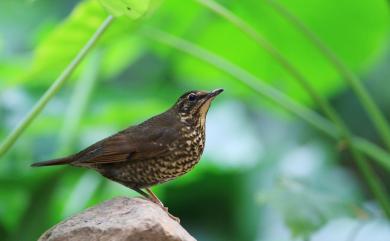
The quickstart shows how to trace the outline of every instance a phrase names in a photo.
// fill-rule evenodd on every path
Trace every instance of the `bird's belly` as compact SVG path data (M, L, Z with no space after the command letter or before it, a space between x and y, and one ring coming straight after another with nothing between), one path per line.
M136 162L118 163L112 168L106 169L106 171L100 170L101 173L113 180L123 184L131 188L140 188L149 187L157 184L166 182L184 174L191 170L199 161L199 157L190 155L169 155L163 157L153 158Z
M203 136L197 136L196 138L192 138L192 141L181 140L168 146L168 152L163 155L141 160L131 160L127 162L117 163L100 166L104 169L97 170L101 173L112 180L116 181L131 188L140 188L149 187L157 184L166 182L182 175L183 175L189 171L198 163L204 148L204 140Z

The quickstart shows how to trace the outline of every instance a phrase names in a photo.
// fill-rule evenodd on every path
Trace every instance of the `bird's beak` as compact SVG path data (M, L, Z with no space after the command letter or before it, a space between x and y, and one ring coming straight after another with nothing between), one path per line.
M204 95L204 98L203 96L201 104L200 106L205 106L205 105L209 106L212 100L218 95L224 91L223 89L216 89Z
M207 99L210 99L215 97L224 91L224 90L220 88L221 89L216 89L212 91L207 94Z
M203 124L204 123L206 115L210 106L212 100L218 95L224 91L223 89L216 89L206 94L203 99L205 99L201 102L200 103L199 107L197 110L200 112L201 120L203 120Z

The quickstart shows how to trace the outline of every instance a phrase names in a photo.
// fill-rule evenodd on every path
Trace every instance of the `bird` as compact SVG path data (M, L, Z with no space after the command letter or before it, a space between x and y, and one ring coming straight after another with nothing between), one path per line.
M137 192L146 198L167 210L151 189L152 186L170 181L189 172L199 162L205 146L205 132L206 116L212 102L216 96L223 92L223 89L216 89L210 92L197 90L189 91L180 96L173 106L166 111L147 120L137 125L131 126L97 142L77 153L61 158L33 163L31 167L37 167L63 165L93 169L104 177L121 184Z

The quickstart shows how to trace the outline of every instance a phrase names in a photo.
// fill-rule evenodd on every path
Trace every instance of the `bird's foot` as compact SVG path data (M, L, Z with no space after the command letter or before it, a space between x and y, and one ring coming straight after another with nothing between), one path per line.
M180 219L177 217L171 214L167 211L168 216L175 221L180 224Z

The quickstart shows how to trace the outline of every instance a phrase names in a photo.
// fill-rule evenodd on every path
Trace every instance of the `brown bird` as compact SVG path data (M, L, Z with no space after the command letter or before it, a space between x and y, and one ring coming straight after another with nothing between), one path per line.
M122 184L136 191L152 201L164 207L160 201L151 190L151 186L174 179L188 172L198 163L204 149L205 141L205 127L206 115L212 101L224 89L217 89L211 92L199 91L191 91L183 94L171 108L165 112L153 117L138 125L132 126L102 140L71 156L32 164L33 167L47 166L68 164L73 166L93 169L109 179ZM147 193L142 190L146 189Z

